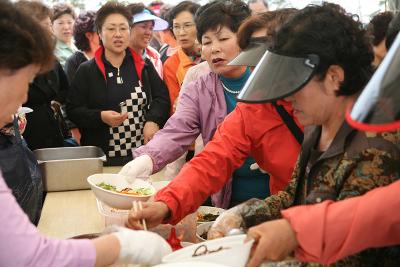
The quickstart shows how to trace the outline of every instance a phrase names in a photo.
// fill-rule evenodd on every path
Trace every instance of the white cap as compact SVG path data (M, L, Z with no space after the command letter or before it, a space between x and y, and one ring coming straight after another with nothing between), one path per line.
M136 14L132 17L132 19L134 24L145 21L154 21L154 26L153 31L161 31L167 29L169 26L168 22L156 16L151 14L149 10L145 9L140 13Z

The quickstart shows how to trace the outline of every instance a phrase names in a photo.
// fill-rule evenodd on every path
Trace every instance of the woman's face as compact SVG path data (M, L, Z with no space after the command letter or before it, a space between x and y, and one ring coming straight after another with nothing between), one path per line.
M327 119L331 116L335 108L335 104L338 99L333 90L329 90L326 85L326 81L328 78L326 77L322 80L314 76L304 87L292 95L284 99L292 103L294 114L298 119L301 124L305 126L314 125L321 125L325 123Z
M235 33L231 31L228 27L224 26L213 30L209 30L204 33L202 37L202 54L203 58L207 61L212 71L217 74L227 77L238 77L242 74L246 67L240 66L228 66L227 64L239 54L240 49L237 43L237 37Z
M65 14L53 21L53 32L56 38L61 41L67 44L70 44L72 39L73 34L74 18L69 14Z
M105 20L103 25L101 29L100 35L104 48L110 52L114 54L120 54L125 51L129 44L129 37L130 33L129 24L126 18L120 14L110 14Z
M5 125L11 121L11 116L16 113L18 109L27 99L28 86L33 80L40 68L35 65L29 65L16 71L7 70L0 70L0 104L1 108L0 113L0 129Z
M140 51L144 50L147 46L149 46L151 38L152 38L154 25L154 21L150 20L152 21L145 21L137 23L134 24L131 30L130 41L130 47L131 47L136 51Z
M183 49L187 51L195 51L197 43L196 42L196 38L197 33L196 26L194 22L193 14L188 11L183 11L178 13L176 17L173 19L173 23L172 28L178 45Z

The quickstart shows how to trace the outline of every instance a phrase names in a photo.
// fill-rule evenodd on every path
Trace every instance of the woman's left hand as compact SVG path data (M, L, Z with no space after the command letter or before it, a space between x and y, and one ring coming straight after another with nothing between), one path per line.
M147 123L146 121L143 132L144 136L144 144L147 144L153 137L156 132L160 129L158 125L159 124L153 123L155 122L148 121Z
M247 267L253 267L260 266L261 263L267 260L278 261L283 260L293 252L298 245L296 235L289 222L285 219L280 219L263 223L249 229L247 239L255 239L255 246L248 262Z

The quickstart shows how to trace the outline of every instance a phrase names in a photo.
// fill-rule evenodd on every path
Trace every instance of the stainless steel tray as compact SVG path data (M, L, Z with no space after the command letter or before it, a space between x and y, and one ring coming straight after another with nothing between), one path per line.
M44 190L49 192L54 191L65 191L72 190L89 189L90 187L86 180L87 177L93 174L103 172L103 162L107 159L104 153L100 148L92 146L83 146L81 147L65 147L40 149L33 151L42 170Z

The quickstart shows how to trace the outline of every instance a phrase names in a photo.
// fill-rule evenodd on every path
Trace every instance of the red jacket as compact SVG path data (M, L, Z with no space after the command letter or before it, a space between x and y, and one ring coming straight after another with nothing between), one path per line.
M233 171L241 166L248 156L253 157L262 169L270 173L270 190L272 194L284 189L290 180L294 165L300 150L300 146L280 117L275 108L270 104L249 104L239 103L235 109L224 120L217 129L213 138L206 146L204 150L187 164L173 181L156 195L156 200L165 202L171 210L172 214L168 221L174 224L178 222L186 215L196 210L208 196L219 191L232 175ZM292 113L290 105L285 102L281 102L287 110Z
M369 192L363 196L351 198L346 200L337 202L327 201L317 205L301 206L292 208L282 212L283 216L290 222L295 232L299 243L299 247L296 251L296 258L303 261L318 262L328 264L335 262L349 255L354 254L367 248L376 247L381 247L400 244L400 217L399 213L400 205L400 181L392 184Z

